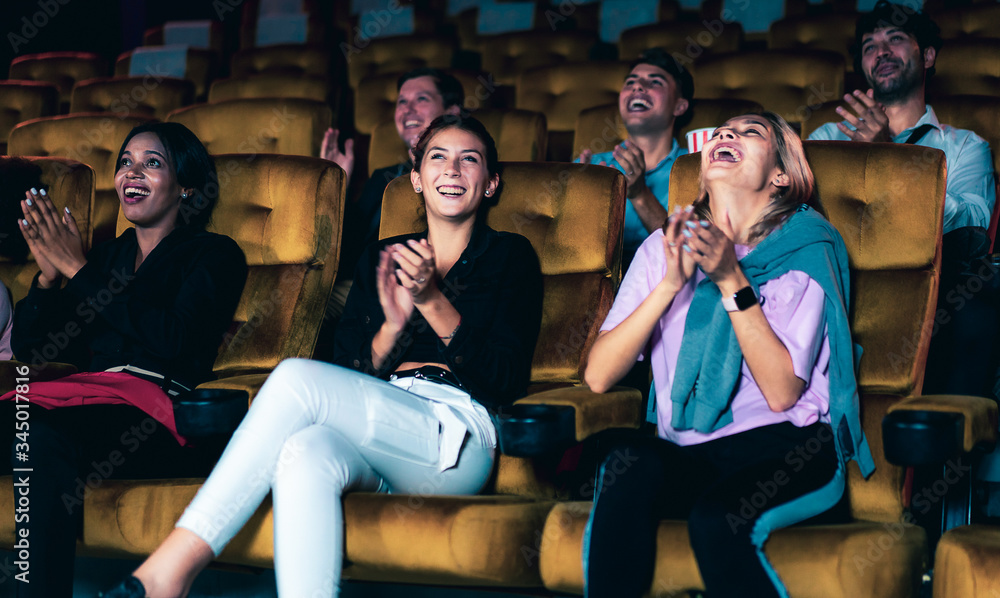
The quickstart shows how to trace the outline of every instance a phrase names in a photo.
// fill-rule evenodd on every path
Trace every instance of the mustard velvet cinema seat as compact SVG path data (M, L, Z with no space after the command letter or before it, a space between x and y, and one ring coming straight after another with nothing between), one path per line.
M331 77L335 62L330 52L322 46L284 44L271 46L245 48L235 53L231 60L231 77L243 77L260 74L295 74L320 77Z
M991 598L1000 595L1000 578L996 573L1000 563L1000 528L988 525L972 525L953 529L944 534L936 549L933 585L933 598Z
M7 143L9 135L14 126L22 122L36 118L55 115L58 109L58 88L53 84L39 81L19 80L2 80L0 84L0 155L7 153Z
M928 95L932 104L936 98L949 95L967 94L990 95L1000 95L1000 39L976 38L967 38L946 41L937 55L935 63L935 75L927 80Z
M105 60L98 55L90 52L44 52L46 53L24 55L14 58L10 63L9 78L50 82L56 85L59 91L60 112L64 112L68 109L73 86L77 81L106 76L108 69Z
M238 99L195 105L175 111L168 115L167 121L182 123L196 134L211 154L236 153L258 154L265 153L306 156L318 156L323 135L333 120L331 108L325 102L296 98L255 98L251 99Z
M483 37L482 62L483 70L492 73L498 83L505 85L514 85L520 73L530 68L555 65L570 62L578 62L587 60L591 49L597 41L596 33L576 30L568 31L539 31L535 30L509 33Z
M693 70L702 56L740 51L744 41L744 31L739 21L723 22L717 18L691 21L681 21L662 19L660 23L635 27L622 32L619 44L619 59L626 61L634 60L647 48L662 47L671 52L682 66Z
M347 57L348 82L352 88L357 88L363 78L380 74L405 72L423 66L446 69L451 67L455 48L453 41L434 34L379 38L371 40L365 48L356 47Z
M619 93L629 72L628 64L621 62L584 62L529 69L520 75L516 88L516 108L545 113L549 133L548 160L571 161L572 137L577 117L582 110L593 107L617 102Z
M865 482L854 463L849 465L847 494L853 522L840 525L799 526L775 532L765 549L792 597L888 598L916 596L927 557L926 535L909 514L904 489L904 469L888 463L883 450L882 418L893 408L901 408L920 392L926 355L935 317L945 173L944 153L936 152L925 158L924 148L892 144L855 144L843 142L807 142L806 149L828 217L844 237L851 263L851 318L854 341L863 347L858 374L862 423L876 462L876 472ZM581 555L583 532L591 507L589 502L560 502L549 515L540 548L541 575L548 590L581 594L583 581ZM688 539L685 521L664 521L659 526L656 569L650 591L656 596L704 589ZM698 155L679 158L671 175L670 203L684 206L696 197L700 164ZM934 397L916 399L934 402Z
M1000 26L1000 8L995 3L981 2L979 3L952 8L933 13L932 17L941 29L942 39L949 40L968 38L997 38L997 27Z
M219 200L208 229L233 237L246 255L249 273L230 333L226 335L213 369L218 378L199 387L245 390L253 397L273 367L286 358L311 356L335 277L339 255L344 197L344 173L337 165L324 160L299 156L227 155L215 156L219 180ZM146 555L165 537L202 480L180 479L156 481L104 481L89 489L84 502L84 524L78 554L107 557L136 557ZM239 536L226 554L240 555L234 560L260 565L266 544L266 564L270 563L270 525ZM6 516L0 524L0 544L9 548L14 542L13 520ZM0 510L13 508L12 484L6 479L0 479ZM119 231L131 225L121 218Z
M323 102L329 102L332 90L329 80L323 77L276 73L261 74L215 80L210 87L208 98L210 103L234 99L255 98L300 98Z
M547 130L545 116L540 113L526 110L508 109L484 109L473 112L474 116L482 122L495 140L500 158L505 161L542 161L545 156L547 140ZM377 169L408 161L408 149L399 136L394 121L386 121L377 126L372 135L369 149L368 164L369 176Z
M131 129L152 119L136 116L120 117L112 113L85 113L35 119L17 125L11 133L7 149L11 155L34 156L58 156L85 163L93 169L95 177L95 192L90 218L90 236L94 245L114 237L119 204L117 193L114 188L115 163L121 144Z
M142 77L123 77L91 79L77 82L73 89L70 105L70 113L108 112L118 117L132 115L163 120L169 112L191 104L194 99L194 84L186 79L164 78L157 79L147 76Z
M847 70L853 73L853 58L850 54L850 48L854 41L856 24L858 14L850 12L838 12L830 14L798 15L786 17L772 23L768 35L768 47L772 49L798 49L835 51L843 56Z
M696 89L699 98L739 98L758 102L766 109L776 112L791 123L800 123L809 115L811 107L843 97L845 61L839 53L825 50L785 50L750 51L706 57L696 64Z

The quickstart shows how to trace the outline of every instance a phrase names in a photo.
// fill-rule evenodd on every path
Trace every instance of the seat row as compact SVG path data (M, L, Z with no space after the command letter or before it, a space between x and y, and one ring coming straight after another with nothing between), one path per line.
M285 47L251 51L241 57L240 76L215 81L185 84L168 77L145 75L127 78L85 80L74 88L70 111L103 111L164 118L166 113L200 96L199 85L207 90L208 101L261 96L306 97L330 103L340 125L350 111L349 100L353 102L354 126L361 135L372 135L379 124L391 120L395 104L397 72L370 76L357 83L352 99L343 97L346 89L325 75L330 65L329 55L316 48ZM696 97L710 99L745 99L777 112L791 122L800 124L817 113L820 104L839 101L845 89L845 64L839 55L827 51L771 50L702 57L688 65L695 74ZM568 160L570 156L568 139L581 110L615 102L628 68L626 62L568 62L557 66L532 68L520 74L516 86L506 86L489 72L454 71L466 90L466 108L515 108L544 113L548 131L561 136L561 140L549 138L550 158ZM954 43L939 54L936 74L931 80L928 91L932 99L948 95L990 95L1000 97L1000 40L979 40ZM52 103L51 91L38 85L19 86L14 80L0 86L0 102L10 106L9 120L24 120L29 116L42 115ZM24 72L12 67L11 78L55 78L54 73Z
M502 455L486 496L464 497L351 494L345 500L347 577L355 579L516 589L537 594L582 593L582 541L593 489L593 458L610 430L637 427L642 419L640 392L622 387L597 396L581 384L580 371L619 282L625 178L614 169L561 163L508 163L504 170L504 192L487 216L490 226L526 235L539 256L544 278L544 316L532 368L532 387L514 410L553 404L569 408L570 443L532 456ZM857 371L862 419L878 468L866 482L852 465L847 490L852 523L795 527L775 533L766 550L793 596L894 597L914 596L929 565L926 533L911 521L905 469L889 462L885 455L908 447L883 447L882 420L889 412L943 410L961 413L958 442L963 453L996 441L997 411L993 401L968 397L919 397L920 388L935 312L945 175L944 154L904 145L806 142L806 150L829 218L844 236L852 268L851 317L854 338L864 349ZM343 209L343 172L332 163L311 157L260 155L218 155L219 203L210 229L233 236L246 253L251 275L214 370L220 379L205 386L247 389L252 395L281 358L311 355L336 269ZM145 556L163 539L201 483L198 479L149 481L98 480L86 488L80 554L131 557ZM937 596L987 596L968 592L970 584L993 588L976 569L980 562L997 562L996 530L965 527L946 536L934 566L936 580L958 579L965 585L944 587ZM659 528L656 572L650 591L659 595L703 589L683 521L662 521ZM94 171L76 161L37 157L54 200L71 204L78 219L93 218ZM273 558L270 505L266 502L219 558L221 562L269 568ZM381 237L419 230L423 225L420 198L403 177L385 190ZM697 155L679 158L671 178L672 207L696 196L700 164ZM0 270L16 295L23 292L33 265ZM9 548L15 541L12 519L0 524L0 543ZM11 484L0 484L0 510L15 508ZM764 487L761 496L746 497L749 507L767 499ZM32 372L36 381L55 368ZM117 231L128 225L119 215Z
M539 99L549 105L548 110L481 109L475 112L497 140L501 158L510 161L534 161L553 157L566 161L587 149L596 152L606 151L627 137L617 105L617 92L610 90L587 96L566 92L561 96L566 102L548 96ZM247 152L318 156L323 133L336 120L327 103L314 99L257 99L226 100L178 109L161 118L185 123L203 139L212 153ZM118 149L110 142L118 137L95 134L103 129L127 130L137 122L159 115L121 105L114 92L133 81L127 80L77 85L75 99L81 107L107 110L102 114L72 114L68 116L33 119L16 126L7 152L14 155L65 155L84 161L102 171L103 162ZM995 148L1000 144L1000 96L945 96L934 100L935 109L942 122L977 132ZM692 129L715 126L731 116L762 108L779 109L773 103L748 101L735 97L724 99L697 99L693 101L689 119L678 129L680 139ZM390 119L375 125L368 148L368 174L379 168L406 161L407 151ZM823 123L839 121L839 99L825 100L816 94L796 109L804 139ZM177 83L183 89L184 82L165 78L152 92L169 96ZM48 88L31 82L25 86L9 85L27 94ZM99 194L111 193L111 177L99 177ZM573 119L550 117L546 114L565 114L577 109L570 101L584 106ZM22 104L26 117L40 105L25 99ZM233 89L245 82L231 79ZM8 87L0 82L0 97ZM91 106L83 105L86 97L95 103ZM383 77L385 91L388 95L388 79ZM110 206L117 205L112 193ZM476 90L469 97L481 97Z

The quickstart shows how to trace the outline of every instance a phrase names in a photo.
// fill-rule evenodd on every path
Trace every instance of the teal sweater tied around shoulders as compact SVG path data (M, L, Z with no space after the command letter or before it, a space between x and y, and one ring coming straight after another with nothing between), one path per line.
M848 320L849 272L846 247L838 231L827 220L804 204L778 228L773 231L739 262L744 273L759 296L759 286L790 271L802 271L818 283L825 293L824 315L830 348L829 381L830 420L837 439L837 450L842 462L854 458L865 478L874 470L874 462L860 423L855 364L861 349L853 344ZM743 355L728 315L722 306L720 289L706 277L697 285L686 320L670 397L673 404L671 425L678 430L692 429L708 434L732 422L731 399L736 391L740 377Z

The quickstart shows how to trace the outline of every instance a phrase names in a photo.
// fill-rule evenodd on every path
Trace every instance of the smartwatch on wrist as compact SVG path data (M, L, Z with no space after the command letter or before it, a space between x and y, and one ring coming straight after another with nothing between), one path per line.
M743 311L757 304L758 299L752 287L746 286L730 296L724 296L721 298L724 309L729 312Z

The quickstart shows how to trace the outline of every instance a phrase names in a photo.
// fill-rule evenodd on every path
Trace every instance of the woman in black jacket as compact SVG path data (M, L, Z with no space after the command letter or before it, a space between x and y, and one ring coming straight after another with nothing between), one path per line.
M12 442L13 468L30 468L31 511L16 519L18 537L30 538L30 580L18 585L18 596L71 597L74 550L81 525L83 501L90 492L109 477L141 478L204 475L219 452L208 446L192 447L176 432L170 398L211 378L218 347L232 320L247 274L244 254L232 239L205 231L218 191L215 166L199 139L178 123L152 123L133 128L120 149L114 178L123 214L135 226L85 254L81 234L69 209L57 212L44 189L31 188L22 202L24 217L18 224L40 270L27 295L15 308L12 344L16 358L42 369L49 360L76 364L80 373L48 382L32 382L25 367L26 383L0 401L3 409L16 411L8 421L28 421Z

